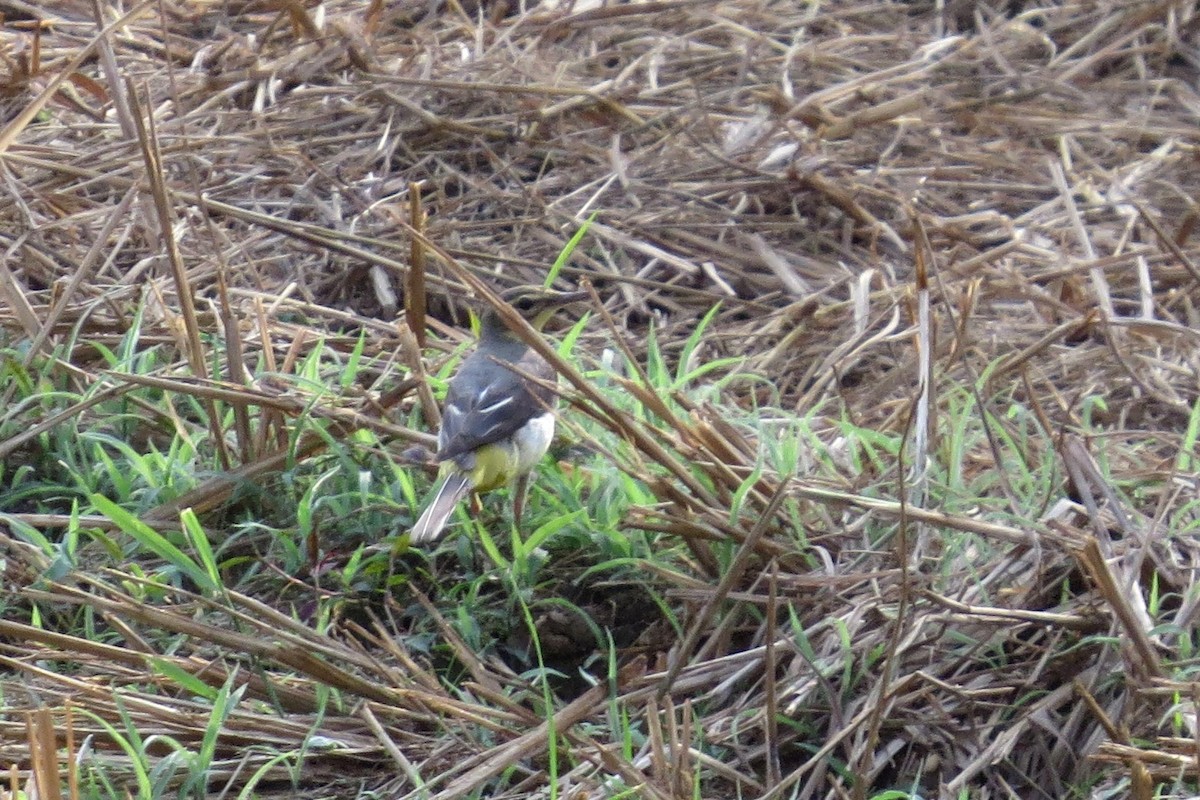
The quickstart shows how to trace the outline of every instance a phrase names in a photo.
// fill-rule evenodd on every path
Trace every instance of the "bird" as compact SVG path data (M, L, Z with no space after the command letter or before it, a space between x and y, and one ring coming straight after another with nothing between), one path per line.
M409 542L413 545L429 544L440 538L454 509L469 495L485 493L515 482L513 501L515 521L520 521L530 474L548 450L555 431L555 418L552 407L557 395L549 384L557 375L549 363L508 328L495 308L488 306L480 316L479 342L451 379L444 404L436 454L442 477L433 497L410 531ZM537 330L560 308L588 297L587 292L559 292L541 287L517 287L503 291L499 296Z

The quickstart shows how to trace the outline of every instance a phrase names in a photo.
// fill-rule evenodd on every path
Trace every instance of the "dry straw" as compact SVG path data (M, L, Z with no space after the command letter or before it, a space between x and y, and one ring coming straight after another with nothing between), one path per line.
M605 312L578 347L596 356L616 335L641 359L650 319L668 356L678 352L701 316L721 300L700 356L737 356L748 379L729 381L713 405L679 396L680 414L634 377L626 387L656 412L648 422L624 415L573 374L575 404L631 445L614 459L645 480L660 503L633 512L627 525L686 540L689 568L648 573L684 611L684 648L647 641L612 686L587 690L546 718L510 698L521 679L444 632L471 681L452 693L407 649L392 617L319 634L260 599L230 591L224 607L182 594L161 607L136 600L131 575L85 575L51 587L36 581L50 567L39 551L2 536L11 598L88 609L126 644L119 648L14 620L0 621L9 708L72 705L73 742L103 740L97 721L131 717L141 729L196 746L208 719L194 701L152 690L168 667L216 688L231 680L259 702L233 709L220 738L210 786L290 776L253 745L308 750L300 781L334 787L348 773L391 796L464 797L516 765L513 796L550 796L542 752L558 736L558 796L600 797L619 781L646 797L707 796L841 798L897 786L945 797L1064 797L1081 785L1170 793L1197 779L1195 685L1170 665L1195 627L1197 548L1189 422L1198 397L1196 198L1200 189L1195 6L1190 2L654 2L613 5L392 2L141 3L118 15L107 2L5 3L0 144L0 328L60 356L54 373L89 398L64 412L82 419L99 399L145 387L243 410L230 430L213 429L229 468L186 498L144 515L154 525L178 525L180 508L221 509L239 482L265 479L328 444L317 436L289 442L289 419L315 406L301 391L247 374L258 358L285 374L317 344L350 353L359 338L394 371L375 377L394 394L349 391L315 405L343 438L364 427L414 444L430 441L387 418L416 395L414 344L400 341L391 318L414 258L431 302L403 304L445 338L461 321L465 268L497 285L540 280L578 224L599 215L562 277L593 282ZM790 476L756 471L761 441L722 409L767 406L810 414L814 449ZM151 377L109 373L85 342L115 345L140 307L143 343L177 343L179 360ZM43 781L52 732L44 715L0 721L0 762L34 764ZM916 455L954 462L959 484L993 488L942 508L910 504L913 477L928 478ZM1038 434L1019 444L1025 466L1062 465L1033 510L1012 486L1014 409L1026 409ZM852 458L843 426L901 437L920 414L928 441L878 460ZM647 732L628 754L596 732L618 706ZM0 445L7 457L61 420L6 406L28 432ZM965 403L987 434L954 458L954 426ZM738 568L722 581L713 543L736 541ZM148 630L184 636L191 646L166 655ZM49 533L73 520L42 514L14 517ZM336 688L345 702L317 717L322 686ZM745 515L730 521L732 499L749 476ZM167 429L180 422L158 407L140 409ZM416 249L405 220L431 245Z

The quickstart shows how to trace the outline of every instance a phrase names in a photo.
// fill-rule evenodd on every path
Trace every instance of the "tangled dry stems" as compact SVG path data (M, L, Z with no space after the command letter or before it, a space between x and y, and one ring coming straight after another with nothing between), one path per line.
M630 524L679 535L690 545L697 580L670 575L691 626L673 661L627 663L616 695L648 731L648 746L628 759L588 727L610 708L605 691L587 692L558 711L555 729L572 756L559 788L593 794L612 775L652 797L684 796L697 769L707 795L840 797L845 787L923 786L926 794L1060 797L1080 788L1183 786L1197 776L1186 649L1196 614L1193 410L1197 400L1197 17L1190 2L997 3L679 2L503 10L335 0L315 9L206 2L138 5L115 27L116 11L65 0L45 8L40 37L16 10L1 34L8 77L3 89L2 325L8 337L73 347L58 367L76 386L126 391L135 377L105 375L89 343L116 344L144 302L143 344L178 343L180 357L159 388L261 411L260 435L224 457L243 479L278 470L277 437L305 400L245 382L237 369L260 354L285 367L317 342L349 351L363 329L372 355L393 352L409 247L407 192L421 182L428 240L495 283L540 280L571 232L594 211L599 217L563 274L590 278L635 353L652 319L669 352L720 299L702 356L741 356L743 372L770 382L728 382L724 406L771 404L809 414L840 481L762 476L747 502L765 525L729 519L730 499L755 466L759 442L712 406L672 418L640 447L651 463L699 466L648 480L663 504L631 515ZM253 656L273 669L239 678L252 696L279 698L286 714L232 711L213 778L240 780L267 761L244 744L298 747L313 725L318 685L333 686L364 702L319 724L336 746L306 758L304 783L317 787L348 762L399 793L444 768L432 796L455 797L517 763L527 772L514 794L545 794L546 721L506 694L514 679L458 648L473 678L468 701L449 694L386 625L323 637L247 595L229 598L243 628L199 621L201 606L147 607L102 576L80 577L76 587L37 588L41 554L9 540L10 589L27 600L90 605L133 642L140 627L189 634L197 652L171 656L176 666L221 686L223 657ZM206 719L186 701L147 691L148 654L4 621L9 705L66 699L115 720L114 687L140 727L199 742ZM840 424L901 436L924 405L933 437L922 451L947 459L953 410L967 403L988 433L961 453L959 484L988 490L935 510L901 504L922 481L900 461L854 463ZM322 407L346 432L365 426L420 443L378 412L385 371L363 392ZM1034 506L1014 487L1007 436L1019 439L1024 468L1058 464L1051 492ZM461 322L454 270L434 258L429 275L434 317ZM231 483L220 478L145 518L168 525L180 507L220 508ZM212 356L196 332L219 332L245 349L220 352L226 385L194 380ZM795 499L812 548L800 553L773 512ZM712 539L740 542L739 568L715 581ZM1018 406L1034 415L1040 435L1024 437L1007 413ZM57 421L14 410L27 435ZM4 735L3 759L23 761L22 737ZM599 351L608 333L593 330L584 345ZM616 429L636 423L593 408ZM465 730L493 731L492 748ZM63 520L27 516L48 531ZM922 395L920 352L931 361ZM926 290L931 321L918 324Z

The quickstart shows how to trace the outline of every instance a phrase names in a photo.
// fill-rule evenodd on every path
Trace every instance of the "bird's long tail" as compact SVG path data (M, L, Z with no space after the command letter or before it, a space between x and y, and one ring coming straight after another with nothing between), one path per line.
M440 485L434 497L410 531L410 543L415 545L433 542L440 537L450 515L461 500L471 493L474 483L469 476L460 472L452 472Z

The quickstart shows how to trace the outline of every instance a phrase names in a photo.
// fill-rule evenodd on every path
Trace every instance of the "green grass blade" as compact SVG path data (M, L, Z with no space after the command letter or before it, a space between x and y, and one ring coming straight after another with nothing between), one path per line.
M216 592L219 586L204 568L156 531L144 523L131 513L100 494L92 494L90 499L99 512L108 518L144 548L154 553L191 580L200 588L206 592Z
M552 286L562 269L569 260L571 255L591 227L599 212L592 213L586 221L581 225L558 255L547 275L544 286L548 287Z

